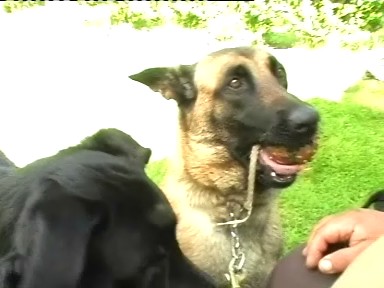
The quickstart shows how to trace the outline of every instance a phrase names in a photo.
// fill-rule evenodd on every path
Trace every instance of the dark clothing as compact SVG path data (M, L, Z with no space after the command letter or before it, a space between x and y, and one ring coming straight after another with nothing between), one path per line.
M305 266L305 258L302 253L304 246L300 246L294 250L281 259L272 272L268 283L267 288L330 288L335 281L338 277L338 275L327 275L322 273L317 270L313 270L309 269Z

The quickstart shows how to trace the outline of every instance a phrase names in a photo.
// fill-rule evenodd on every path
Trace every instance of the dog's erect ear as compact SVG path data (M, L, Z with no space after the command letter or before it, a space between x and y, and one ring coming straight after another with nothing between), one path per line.
M173 99L177 101L179 105L193 100L196 96L196 90L193 79L194 73L195 65L181 65L177 67L163 67L151 68L144 70L139 73L129 76L130 79L134 80L146 85L156 92L160 92L166 99Z

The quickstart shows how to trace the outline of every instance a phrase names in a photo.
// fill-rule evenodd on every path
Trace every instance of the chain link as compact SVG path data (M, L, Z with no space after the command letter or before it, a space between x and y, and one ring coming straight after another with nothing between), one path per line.
M237 223L230 225L231 245L232 257L229 263L228 268L228 272L229 272L226 276L231 285L232 288L240 288L240 281L244 275L242 274L244 265L246 259L245 254L242 250L240 239L238 231L238 224ZM236 220L234 215L231 211L230 216L231 220Z
M238 273L242 270L245 263L245 254L242 250L242 249L238 232L238 227L237 229L238 224L235 224L230 226L230 231L232 243L232 260L233 264L232 265L235 272ZM234 219L234 213L230 213L231 220L232 219Z
M239 219L236 218L233 212L229 212L230 220L222 223L217 223L217 225L228 225L230 229L232 258L231 259L228 266L228 273L225 274L225 276L230 283L232 288L241 288L240 283L245 277L244 265L246 260L245 252L242 249L239 235L237 227L241 224L247 221L251 215L253 206L253 199L255 187L256 171L257 162L258 154L259 147L255 145L252 149L250 157L250 164L248 176L247 198L242 208L247 211L247 215L243 218Z

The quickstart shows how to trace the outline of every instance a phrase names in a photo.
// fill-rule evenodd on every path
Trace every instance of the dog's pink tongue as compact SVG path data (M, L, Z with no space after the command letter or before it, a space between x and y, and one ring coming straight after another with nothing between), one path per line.
M261 150L260 153L261 160L263 164L268 166L273 169L275 173L282 175L292 175L298 173L303 167L303 165L285 165L277 163L271 159L270 158L269 156L265 151Z

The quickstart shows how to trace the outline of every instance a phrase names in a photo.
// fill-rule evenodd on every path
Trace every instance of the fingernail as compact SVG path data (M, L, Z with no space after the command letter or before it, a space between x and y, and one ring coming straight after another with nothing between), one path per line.
M319 270L325 273L332 273L333 267L332 262L328 259L322 259L321 261L320 259L319 266Z
M302 251L302 255L305 256L307 256L307 247L305 247Z

